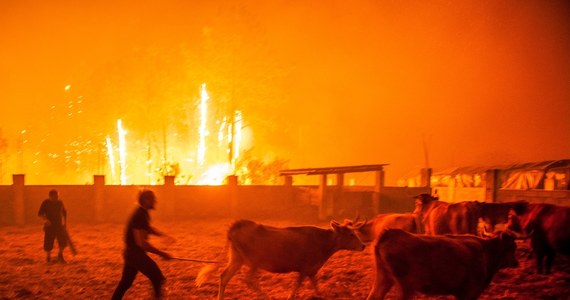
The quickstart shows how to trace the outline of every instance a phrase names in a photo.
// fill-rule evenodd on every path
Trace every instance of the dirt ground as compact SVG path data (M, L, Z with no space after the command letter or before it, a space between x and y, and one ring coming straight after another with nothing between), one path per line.
M0 299L109 299L120 277L122 262L121 254L123 243L124 224L72 225L69 230L79 252L75 257L66 250L67 264L46 263L42 245L43 234L40 225L16 227L0 227ZM480 299L570 299L570 258L557 256L552 274L548 276L534 274L534 262L528 259L528 249L525 244L520 244L518 252L520 267L500 271ZM176 243L165 239L153 239L152 243L177 257L215 260L225 245L225 234L233 219L218 220L166 223L155 223L155 226L175 237ZM319 271L318 276L322 299L365 299L369 291L373 274L371 256L367 248L364 252L339 251ZM167 279L165 286L165 299L214 299L217 293L218 277L214 276L200 288L195 288L194 279L204 264L177 260L165 261L153 255ZM287 299L295 274L274 274L262 272L260 276L260 286L274 299ZM229 282L226 292L226 299L256 299L255 295L242 282L245 267ZM135 282L123 299L151 299L151 285L147 278L139 274ZM308 225L297 221L255 220L263 223L278 226ZM316 299L306 281L298 294L299 299ZM449 297L426 297L418 294L418 299L452 299ZM329 226L326 222L310 224L324 227ZM394 299L395 295L393 290L388 299Z

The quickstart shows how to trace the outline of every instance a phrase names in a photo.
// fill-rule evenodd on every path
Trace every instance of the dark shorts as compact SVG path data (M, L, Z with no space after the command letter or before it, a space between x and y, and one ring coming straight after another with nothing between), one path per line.
M58 226L44 226L44 251L51 251L53 248L55 239L57 238L58 244L60 249L63 249L67 244L67 239L64 227Z

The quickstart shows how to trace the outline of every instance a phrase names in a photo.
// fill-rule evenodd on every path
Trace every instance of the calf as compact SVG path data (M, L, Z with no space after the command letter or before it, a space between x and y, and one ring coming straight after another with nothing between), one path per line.
M243 264L247 265L251 268L246 276L246 282L248 286L259 294L266 297L259 287L255 276L258 269L276 273L282 273L297 272L299 275L288 299L293 299L304 278L308 276L317 295L318 293L317 282L315 276L331 255L340 250L364 250L364 245L346 224L340 224L335 221L330 221L331 229L324 229L312 226L304 226L279 228L256 223L248 220L241 220L234 223L228 231L227 238L231 247L228 264L221 274L218 299L223 299L226 285ZM196 280L198 285L204 280L207 273L201 271Z
M434 236L416 235L397 229L387 229L374 244L375 272L375 281L372 289L367 299L383 299L395 283L401 287L401 299L408 299L414 292L418 292L429 295L453 295L459 299L477 299L491 281L497 271L502 268L519 266L515 256L516 243L514 235L504 232L499 232L495 237L487 239L469 235L452 235Z

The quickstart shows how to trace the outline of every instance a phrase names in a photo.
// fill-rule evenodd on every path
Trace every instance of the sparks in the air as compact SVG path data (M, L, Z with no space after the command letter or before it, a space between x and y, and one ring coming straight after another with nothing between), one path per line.
M231 168L233 172L235 172L236 162L237 158L239 157L239 153L240 145L242 137L242 115L241 111L237 110L238 111L235 111L234 121L232 133L233 133L233 143L231 143L233 150L232 152L233 154L231 158Z
M127 184L126 167L127 169L126 162L126 155L127 157L126 149L126 145L125 138L126 132L123 128L121 119L120 118L117 122L117 127L119 142L119 154L120 176L120 184L123 185Z
M199 139L198 151L197 156L198 165L203 166L205 161L206 147L206 137L208 133L207 130L207 107L208 103L207 102L209 98L206 88L206 84L203 82L201 89L201 99L199 108L200 114Z

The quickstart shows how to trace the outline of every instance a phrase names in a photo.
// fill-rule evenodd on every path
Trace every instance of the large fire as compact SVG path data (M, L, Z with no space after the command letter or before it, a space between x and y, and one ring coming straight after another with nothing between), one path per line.
M124 127L121 119L117 120L117 143L108 136L106 138L106 162L105 172L108 176L107 183L112 184L158 184L162 182L164 175L176 176L175 182L179 184L217 185L223 184L227 176L235 173L236 161L239 156L242 137L242 112L238 110L234 111L231 116L223 116L222 120L217 120L213 123L209 114L209 96L204 82L201 87L198 115L196 117L199 121L197 150L193 151L190 147L169 147L165 145L162 159L153 159L152 146L147 144L145 163L148 172L141 173L134 171L137 167L132 167L142 160L140 156L145 154L138 151L126 151L130 148L136 147L136 141L127 139L127 131ZM209 132L218 132L215 140L211 139ZM208 123L218 127L216 130L209 130ZM184 153L190 154L195 153L195 158L191 156L184 157ZM119 165L119 174L118 181L116 174ZM227 156L218 154L226 152Z
M179 111L161 111L159 107L148 108L148 115L155 120L133 118L141 113L132 114L116 119L114 126L105 125L108 119L93 125L83 114L96 112L85 108L82 96L66 100L65 106L51 106L48 123L44 127L32 126L21 129L15 137L4 138L0 128L0 184L10 183L10 174L26 174L26 182L30 184L80 184L93 182L93 175L105 175L106 183L113 185L150 185L163 184L165 176L175 176L175 184L200 185L222 185L228 175L247 172L245 168L236 171L237 160L243 150L251 147L247 138L251 136L251 129L244 135L242 111L228 108L227 100L222 98L216 90L210 96L205 84L201 84L198 97L189 97L183 113ZM67 96L72 91L72 85L65 85L63 89ZM163 123L162 129L155 125Z
M209 167L226 162L242 184L241 170L254 159L266 165L285 157L293 168L390 163L386 184L391 185L424 167L439 169L467 166L564 159L570 154L569 123L570 17L568 1L444 1L183 1L119 1L111 7L104 1L82 1L70 6L70 1L0 1L0 102L0 185L10 185L13 174L23 173L27 184L92 184L94 174L104 174L107 184L160 184L164 174L177 174L177 183L195 183ZM125 160L120 158L117 120L123 121ZM266 174L250 171L251 184L265 184ZM294 184L313 184L314 176L296 176ZM422 146L423 137L432 137L432 143ZM429 162L423 154L429 150Z

